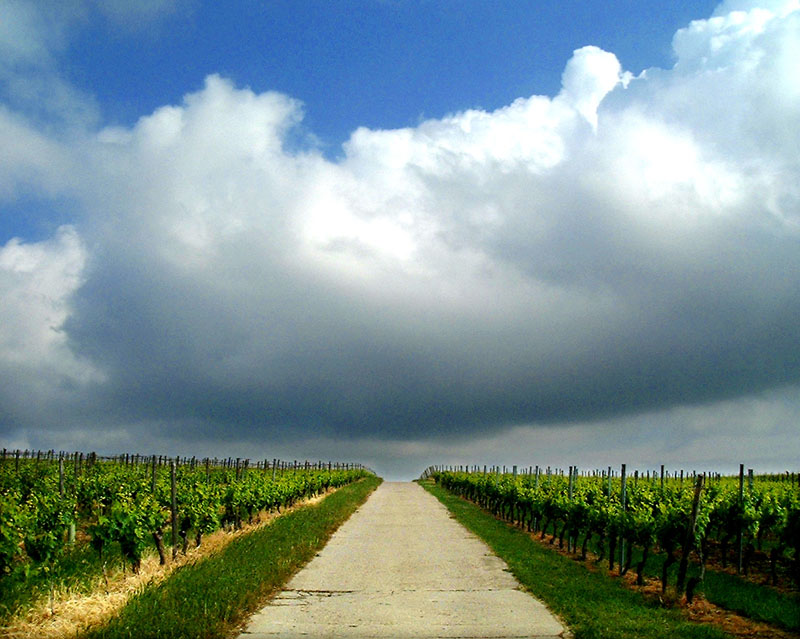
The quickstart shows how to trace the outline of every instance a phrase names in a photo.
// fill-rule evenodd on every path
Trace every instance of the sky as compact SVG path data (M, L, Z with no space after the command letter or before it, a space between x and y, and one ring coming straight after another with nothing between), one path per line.
M798 471L800 416L800 1L730 0L723 2L515 2L392 0L202 2L198 0L63 0L57 3L0 0L0 443L3 447L261 458L345 460L363 462L388 479L411 479L432 464L612 467L736 471L740 462L760 472Z

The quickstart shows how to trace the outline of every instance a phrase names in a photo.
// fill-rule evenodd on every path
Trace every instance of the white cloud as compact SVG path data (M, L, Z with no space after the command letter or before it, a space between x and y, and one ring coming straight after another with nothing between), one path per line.
M61 227L53 239L37 243L24 243L14 238L0 248L0 372L4 381L0 396L6 426L34 427L48 423L56 412L73 400L69 397L90 383L102 381L103 375L90 363L73 355L63 326L70 313L70 298L82 282L86 251L74 229Z
M676 68L629 76L612 53L585 46L567 62L559 95L523 97L496 111L468 110L402 130L355 130L336 163L312 148L289 150L285 143L302 119L302 104L276 92L258 94L213 74L180 104L161 107L128 128L107 128L62 144L8 110L0 112L1 157L10 167L0 185L7 196L30 184L78 199L80 233L66 228L52 241L34 245L13 241L2 250L8 318L3 357L23 371L48 367L77 383L105 381L73 395L113 413L113 424L180 432L225 426L247 446L259 427L274 435L310 427L324 441L350 435L377 459L369 441L389 438L391 454L422 460L421 442L484 432L497 451L530 437L527 427L500 440L494 434L514 424L559 424L559 429L536 434L552 450L580 438L593 420L597 433L642 428L618 415L649 414L665 428L663 442L643 431L639 443L627 442L645 462L646 452L678 437L697 437L689 422L720 434L724 426L704 416L730 413L718 402L795 382L800 376L794 332L800 301L798 156L800 128L796 73L800 11L748 10L696 22L675 36ZM742 432L770 420L756 409L738 423ZM435 447L435 451L470 454L479 444Z
M190 11L194 0L62 0L45 4L32 0L3 0L0 10L0 99L21 110L51 129L59 129L62 137L96 126L101 119L99 106L94 98L70 83L61 62L76 34L89 25L99 15L105 16L117 31L120 27L129 32L152 33L163 19L180 11Z
M59 142L44 134L18 114L10 111L0 104L0 182L0 203L4 200L14 200L22 194L34 190L47 196L61 195L69 190L70 174L73 169L71 165L74 156Z
M53 239L36 243L24 243L17 239L10 240L0 250L0 287L2 291L3 304L0 308L0 358L7 365L30 366L80 379L88 377L90 369L76 361L69 352L63 325L69 315L69 299L82 282L87 253L75 230L67 225L60 228Z
M595 131L597 130L597 109L607 94L623 81L621 66L615 55L594 46L587 46L575 51L567 65L562 77L563 90L560 96L569 103L586 119ZM625 79L626 84L629 79L629 75Z

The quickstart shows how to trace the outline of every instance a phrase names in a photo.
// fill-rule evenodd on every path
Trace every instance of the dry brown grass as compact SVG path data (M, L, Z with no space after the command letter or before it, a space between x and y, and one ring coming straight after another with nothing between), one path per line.
M201 546L189 548L186 555L178 554L176 559L161 567L157 553L153 550L143 557L138 575L121 568L107 572L107 586L102 576L97 579L90 594L77 593L64 590L55 592L52 610L48 599L42 601L0 629L0 637L19 639L73 639L90 627L102 624L120 610L132 596L148 585L164 579L175 569L188 563L195 563L221 550L235 539L271 522L280 515L275 512L261 512L252 524L243 524L242 529L231 532L219 530L203 537ZM283 510L283 514L320 501L335 489L329 489L326 493L298 502L290 508Z

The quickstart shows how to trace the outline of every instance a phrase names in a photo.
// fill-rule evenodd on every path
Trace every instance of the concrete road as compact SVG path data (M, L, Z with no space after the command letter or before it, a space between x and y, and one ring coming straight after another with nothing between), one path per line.
M253 617L240 639L348 638L423 638L446 637L473 638L544 638L568 636L564 628L539 601L523 591L501 560L492 554L484 543L451 518L445 507L417 484L384 482L352 517L340 527L322 551L264 608Z

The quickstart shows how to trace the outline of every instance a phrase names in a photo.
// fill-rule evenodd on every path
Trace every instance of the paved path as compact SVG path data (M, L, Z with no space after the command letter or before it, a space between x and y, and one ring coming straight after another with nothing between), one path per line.
M485 544L450 517L446 508L416 483L383 483L354 515L339 528L322 551L287 584L286 588L252 619L240 639L292 638L423 638L446 637L473 638L549 638L562 636L565 628L535 599L523 591L500 559L493 555Z

